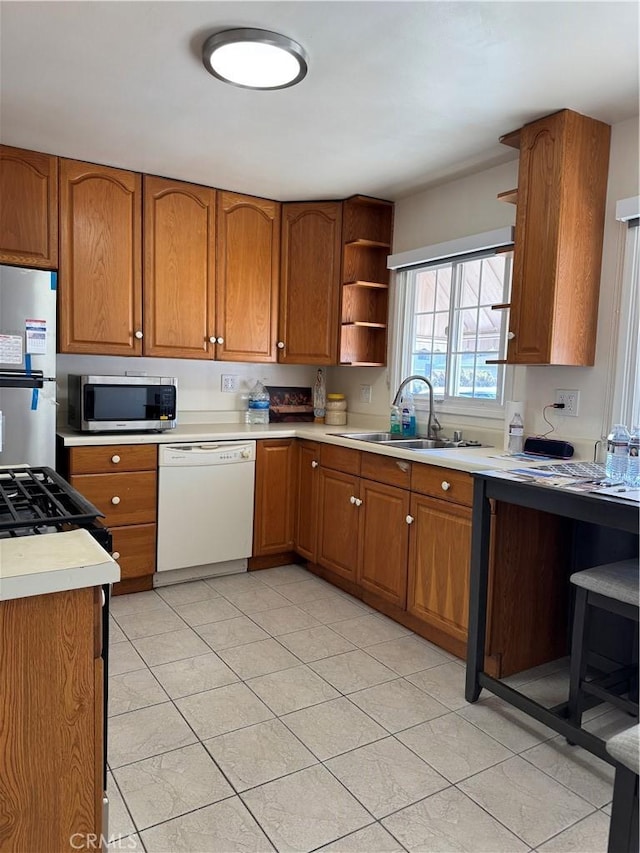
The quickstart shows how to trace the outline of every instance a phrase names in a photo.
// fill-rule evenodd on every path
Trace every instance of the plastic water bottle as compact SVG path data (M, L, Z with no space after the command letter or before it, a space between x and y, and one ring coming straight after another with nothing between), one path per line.
M617 423L613 428L607 439L607 453L605 467L606 480L610 483L620 483L624 482L627 476L627 464L629 453L629 441L630 437L626 426Z
M410 394L402 401L401 427L403 437L412 437L416 435L416 424L415 409L412 396Z
M513 454L521 453L523 451L524 439L524 424L521 416L519 412L515 412L509 425L508 453Z
M257 381L249 395L246 420L248 424L269 424L269 413L270 397L262 382Z
M633 488L640 488L640 426L634 426L631 432L628 445L629 449L629 455L628 455L626 476L625 480L626 484Z

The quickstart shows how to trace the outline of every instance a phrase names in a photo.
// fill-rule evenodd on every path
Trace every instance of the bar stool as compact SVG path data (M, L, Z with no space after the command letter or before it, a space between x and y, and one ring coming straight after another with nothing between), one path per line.
M600 702L609 702L631 714L638 716L638 666L637 659L639 599L639 577L638 558L599 566L575 573L569 578L576 588L571 653L568 719L580 727L587 696L595 697ZM587 680L589 625L595 608L613 613L635 622L635 636L633 664L605 674L604 676ZM628 685L629 699L620 696L620 685Z
M606 743L606 748L609 753L618 763L615 775L611 817L608 846L608 853L638 853L638 775L640 771L640 725L635 725L610 738Z

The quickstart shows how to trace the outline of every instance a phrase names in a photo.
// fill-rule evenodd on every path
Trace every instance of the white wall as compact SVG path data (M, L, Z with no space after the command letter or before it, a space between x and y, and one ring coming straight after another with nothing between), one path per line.
M611 149L603 255L596 361L593 368L559 367L527 367L515 368L512 398L526 401L526 433L535 434L549 429L542 419L542 406L554 400L555 389L578 389L580 393L580 415L576 418L565 418L552 411L550 418L556 425L556 437L595 442L606 428L607 407L612 385L617 323L615 287L621 272L621 251L625 235L625 226L615 220L615 202L622 198L638 195L638 117L617 124L612 127ZM517 160L436 187L398 201L396 205L393 252L405 251L513 224L515 220L515 207L495 200L497 193L517 187ZM349 411L382 416L388 415L389 395L386 369L361 369L337 368L329 371L329 384L348 395ZM360 385L365 382L374 386L371 405L360 402Z

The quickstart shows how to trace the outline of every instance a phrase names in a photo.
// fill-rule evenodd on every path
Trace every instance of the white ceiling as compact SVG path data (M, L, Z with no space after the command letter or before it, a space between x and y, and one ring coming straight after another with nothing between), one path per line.
M637 2L369 2L293 0L289 2L49 2L1 2L0 7L0 130L5 143L284 200L344 197L356 192L395 199L442 180L513 158L516 153L497 144L497 136L566 106L612 124L638 114L638 6ZM239 25L277 30L305 45L311 70L296 88L260 93L224 85L205 72L200 59L201 44L209 33Z

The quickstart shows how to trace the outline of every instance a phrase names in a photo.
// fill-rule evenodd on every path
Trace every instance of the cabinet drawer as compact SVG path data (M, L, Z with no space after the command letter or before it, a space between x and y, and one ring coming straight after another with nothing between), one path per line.
M361 452L359 451L338 446L323 444L321 445L320 460L322 466L343 472L343 473L359 475L361 463Z
M157 486L156 471L109 474L85 474L71 477L70 484L105 514L104 524L110 528L118 525L152 523L156 521L156 496Z
M155 470L157 466L157 445L153 444L146 445L128 445L113 445L82 447L71 447L69 453L69 471L70 475L108 473L120 471L132 471Z
M411 463L405 460L395 459L378 454L363 452L361 462L361 476L374 481L403 488L409 489L411 478Z
M112 557L117 560L121 571L121 580L152 574L155 570L156 558L156 524L145 524L111 528L113 547Z
M473 497L473 482L471 476L467 473L439 467L420 464L414 464L411 479L411 490L417 492L464 505L471 506Z

